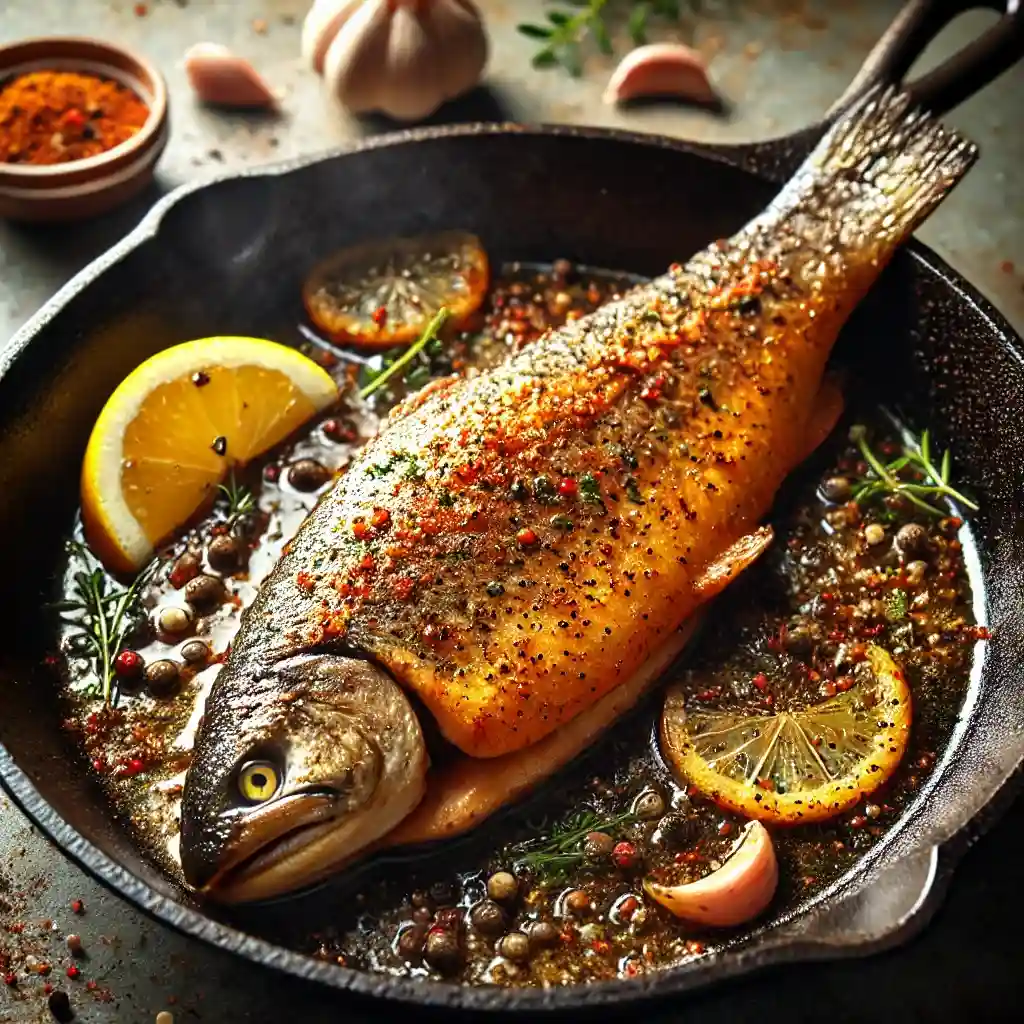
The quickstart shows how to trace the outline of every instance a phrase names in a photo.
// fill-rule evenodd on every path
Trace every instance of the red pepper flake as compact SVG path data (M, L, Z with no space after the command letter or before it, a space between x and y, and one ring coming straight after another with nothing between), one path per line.
M976 640L990 640L992 635L990 630L986 627L982 626L975 626L973 629L973 635Z
M410 577L404 577L399 579L394 583L393 587L396 597L400 600L404 601L409 599L415 586L415 580Z
M387 526L390 522L391 517L390 513L387 509L379 508L374 510L370 520L372 527L379 529Z
M769 792L774 791L774 784L772 779L765 777L757 779L756 785L762 789ZM719 834L727 834L725 833L721 833L721 829Z
M17 987L17 978L14 972L7 972L4 976L5 984L11 987Z
M298 572L296 576L296 585L301 589L311 593L314 588L314 578L307 572L303 570Z
M705 951L705 946L701 942L694 940L688 940L684 946L686 952L692 955L702 955Z
M618 910L618 914L622 919L627 921L631 919L639 907L639 902L634 896L627 896L619 905Z
M364 570L372 570L375 564L374 557L368 553L364 555L360 561L360 567Z
M732 831L733 825L727 821L722 821L717 829L718 835L724 837L729 835Z
M560 482L558 488L558 493L562 496L568 498L575 498L578 493L578 484L576 480L570 477L565 477Z
M768 685L768 679L764 673L759 672L751 679L753 685L759 690L763 691L767 689Z
M539 543L539 538L535 531L527 526L519 530L516 535L517 543L522 547L532 547Z
M86 982L86 989L91 992L95 991L98 987L98 983L94 980L90 980Z
M75 965L69 965L66 969L66 974L68 978L73 980L78 978L81 973L80 969Z
M352 534L358 540L364 540L369 539L372 535L372 528L361 518L354 521L352 525Z
M388 320L388 309L384 306L380 306L371 313L371 318L374 324L379 328L383 328L386 324Z
M610 950L610 945L606 940L600 939L594 939L591 944L591 949L596 953L600 955L606 955Z

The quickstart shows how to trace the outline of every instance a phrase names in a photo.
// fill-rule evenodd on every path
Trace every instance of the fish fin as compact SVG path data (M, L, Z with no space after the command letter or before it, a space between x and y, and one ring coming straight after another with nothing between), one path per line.
M912 104L910 96L891 88L875 88L844 114L830 129L766 213L767 220L791 222L799 237L838 241L844 248L879 251L885 256L904 240L942 201L978 158L978 148Z
M706 567L702 575L694 584L694 589L702 601L706 601L718 594L743 571L756 561L772 543L774 535L771 525L766 525L738 539Z

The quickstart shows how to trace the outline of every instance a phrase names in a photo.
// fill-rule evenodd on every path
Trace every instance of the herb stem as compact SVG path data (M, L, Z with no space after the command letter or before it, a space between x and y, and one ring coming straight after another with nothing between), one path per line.
M442 306L433 317L417 340L408 348L406 352L359 392L359 397L364 400L377 391L393 376L398 373L414 359L431 341L435 340L440 330L451 314L447 307Z

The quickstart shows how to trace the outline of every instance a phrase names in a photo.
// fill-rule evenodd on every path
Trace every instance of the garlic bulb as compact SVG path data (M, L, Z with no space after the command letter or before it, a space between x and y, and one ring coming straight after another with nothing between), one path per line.
M481 16L471 0L316 0L305 20L303 30L303 54L346 108L355 113L382 112L398 120L413 121L426 117L446 101L467 91L478 83L488 56L488 43Z

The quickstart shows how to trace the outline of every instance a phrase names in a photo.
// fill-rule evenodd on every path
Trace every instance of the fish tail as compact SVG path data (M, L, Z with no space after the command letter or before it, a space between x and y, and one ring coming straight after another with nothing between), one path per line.
M832 251L858 252L869 261L883 262L934 211L974 163L979 153L976 146L913 105L910 96L891 88L872 90L834 124L758 223L760 230L785 228L792 245Z

